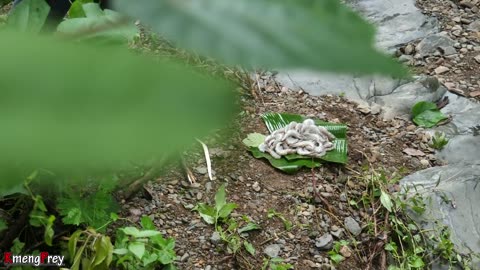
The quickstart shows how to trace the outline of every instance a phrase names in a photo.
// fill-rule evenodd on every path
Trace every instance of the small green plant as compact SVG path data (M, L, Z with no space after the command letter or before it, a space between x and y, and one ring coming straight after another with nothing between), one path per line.
M283 223L285 228L285 230L290 231L293 227L293 226L292 222L286 219L282 214L277 212L273 209L269 209L267 215L268 218L272 218L276 217L280 219Z
M113 252L117 267L121 267L124 269L139 269L139 265L143 269L156 269L160 266L165 267L162 269L167 269L171 270L175 269L173 263L176 257L174 249L175 244L175 240L171 238L166 239L162 237L161 232L157 231L152 221L149 217L145 216L141 219L142 230L135 227L129 227L119 228L116 235L115 248Z
M226 200L225 185L223 184L218 190L215 196L215 206L211 206L204 203L199 203L192 209L197 211L205 222L209 224L214 224L216 228L219 221L221 222L227 219L231 213L238 206L233 203L227 203Z
M333 248L328 253L328 254L332 262L333 260L334 264L338 264L344 260L345 260L345 257L340 254L340 251L342 247L348 247L349 243L349 242L345 240L335 241Z
M113 255L113 246L109 237L97 232L92 227L85 230L78 230L71 235L68 242L68 251L70 258L72 264L70 268L72 270L87 269L95 270L108 269L112 261Z
M30 213L30 218L29 222L31 226L36 227L44 227L44 240L47 245L52 246L52 243L54 235L54 229L53 229L56 218L55 216L48 213L48 210L45 204L42 196L34 193L30 187L30 183L37 177L38 171L34 171L33 173L29 175L24 183L24 187L27 192L30 196L34 203L33 207Z
M226 198L225 185L221 185L215 196L215 206L211 206L200 202L193 210L198 211L203 220L209 224L215 225L215 230L219 235L222 241L227 244L227 252L231 254L236 254L243 246L247 252L253 256L255 255L256 251L253 245L247 240L242 237L242 234L250 231L261 229L260 226L251 221L247 216L243 216L241 222L246 224L240 228L240 224L234 219L230 217L231 212L238 206L233 203L227 203ZM221 226L222 224L226 225L225 229Z
M286 270L293 269L293 265L292 265L288 263L284 263L282 258L278 258L266 259L265 257L261 270Z
M448 137L447 139L445 133L436 131L433 136L429 144L432 148L439 150L443 149L445 145L447 145L449 141Z

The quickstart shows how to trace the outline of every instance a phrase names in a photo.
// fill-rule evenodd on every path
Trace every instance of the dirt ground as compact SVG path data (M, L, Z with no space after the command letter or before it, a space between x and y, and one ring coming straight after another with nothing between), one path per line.
M338 235L337 239L350 240L352 236L344 227L344 219L352 216L363 228L369 219L369 213L349 205L351 200L358 200L366 188L364 169L369 168L402 175L436 164L435 158L428 154L434 152L426 144L425 134L407 120L399 119L384 121L375 115L358 112L355 104L343 98L334 96L313 97L301 92L282 91L281 87L269 88L269 92L256 89L256 100L249 95L243 97L243 112L230 129L235 131L227 139L220 143L215 139L206 142L212 153L214 180L210 181L205 173L203 153L200 147L186 158L198 181L190 186L183 171L174 168L165 175L150 183L146 188L152 197L138 196L124 204L124 214L133 220L138 220L141 215L150 215L158 227L170 237L175 237L177 244L176 250L181 259L178 263L179 269L261 269L265 256L264 249L270 245L277 245L281 248L278 256L298 269L331 269L327 251L316 247L316 240L327 232ZM264 160L258 160L251 156L241 142L251 131L267 134L267 130L259 115L266 112L284 112L300 114L332 122L340 122L348 125L349 160L347 165L326 164L314 170L305 169L292 175L282 173L273 168ZM234 257L225 252L225 246L212 238L214 227L204 223L197 212L190 210L195 204L203 202L213 203L214 193L223 182L227 184L227 200L238 205L233 215L239 220L245 215L261 226L261 230L243 235L257 250L256 257L243 252ZM338 265L335 269L367 269L366 261L374 241L369 233L364 232L355 238L362 243L347 260ZM267 218L268 209L273 209L295 225L288 232L279 218ZM406 155L402 151L407 148L419 149L426 155L419 158ZM314 201L312 183L315 178L319 193L324 200Z

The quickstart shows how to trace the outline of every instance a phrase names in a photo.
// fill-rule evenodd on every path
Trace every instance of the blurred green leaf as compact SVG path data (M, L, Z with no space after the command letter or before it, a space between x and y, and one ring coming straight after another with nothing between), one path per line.
M243 244L244 244L244 246L247 251L248 252L253 256L255 256L256 251L253 245L249 242L245 240Z
M39 33L46 21L50 8L46 1L30 0L24 0L17 5L15 7L9 15L7 21L8 28L20 32L28 32Z
M215 195L215 207L217 212L219 212L226 204L226 199L225 184L222 184L219 188Z
M391 201L390 195L382 190L381 193L380 198L381 204L389 211L387 212L392 212L393 204L392 199Z
M154 60L135 55L123 48L86 46L81 44L69 44L40 37L25 36L15 32L0 32L0 69L1 79L0 120L2 127L0 138L0 166L15 161L25 166L44 167L60 171L76 171L111 168L132 160L143 160L163 155L182 149L197 137L203 136L227 123L234 112L232 85L221 79L215 79L183 65L166 60ZM8 186L25 179L2 178L0 185ZM0 173L7 170L8 166L1 166Z
M1 232L6 229L8 228L7 223L6 224L5 220L0 218L0 232Z
M76 10L79 8L72 6L74 17L63 21L57 28L58 33L63 36L72 37L76 40L91 40L116 43L114 42L125 43L138 34L138 30L133 21L130 21L120 14L111 10L102 10L98 3L87 3L80 6L82 7L83 14Z
M226 203L218 212L218 218L227 218L234 209L237 208L237 204L233 203Z
M134 254L138 259L141 259L145 253L145 243L141 242L131 242L128 246L128 250Z
M254 230L258 230L262 228L258 225L254 223L251 222L249 223L245 226L241 228L238 229L238 233L248 232Z
M173 1L145 0L141 2L126 0L119 0L114 2L118 10L139 19L150 26L163 36L181 46L207 56L213 57L233 65L239 64L248 67L283 68L309 68L341 72L377 73L397 75L405 75L405 69L389 57L385 56L374 49L373 28L337 0L313 1L309 0L291 1L252 0L229 1L219 0Z
M142 216L141 221L142 228L148 230L156 230L156 228L153 222L149 216Z
M93 3L93 0L75 0L71 5L69 10L68 13L68 17L69 19L76 18L86 17L86 15L83 9L83 5L87 3Z
M198 211L198 212L205 222L209 224L215 224L216 211L215 208L214 208L203 203L198 203L193 210Z

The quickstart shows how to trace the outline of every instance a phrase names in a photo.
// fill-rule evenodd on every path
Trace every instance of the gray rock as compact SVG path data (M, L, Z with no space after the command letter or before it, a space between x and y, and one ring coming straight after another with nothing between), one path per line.
M449 140L448 144L437 154L437 157L448 162L450 164L476 164L480 165L480 136L466 135L457 135Z
M414 81L404 84L394 89L394 90L390 95L375 96L369 99L371 101L383 106L383 114L384 118L390 119L399 115L409 115L413 105L420 101L437 101L446 93L447 89L439 83L437 79L433 77L421 76Z
M480 32L480 20L477 20L473 22L468 25L467 30L473 31L476 32Z
M343 229L339 229L334 231L333 230L329 232L335 237L335 238L340 239L343 235L344 230Z
M466 134L473 134L473 131L476 126L480 126L480 103L451 93L448 93L444 95L449 98L449 104L442 109L441 111L445 114L452 117L452 121L446 125L436 128L436 130L442 131L449 135Z
M358 236L361 232L362 229L361 228L357 221L356 221L351 217L346 217L344 221L345 228L352 234L355 236Z
M420 193L431 198L432 205L429 206L424 214L418 218L424 224L426 229L435 227L433 220L439 220L449 227L452 232L451 239L460 253L467 254L471 252L480 253L480 216L480 208L477 206L480 199L479 185L480 181L480 165L462 165L457 164L431 168L406 176L400 183L404 186L416 186ZM476 265L473 269L480 269L480 261L476 261Z
M210 240L212 244L216 244L220 243L222 239L221 238L220 234L219 233L215 231L216 232L213 232L210 238Z
M420 57L424 57L435 54L439 49L443 52L452 50L449 47L453 47L455 43L455 41L451 39L445 34L433 34L425 38L417 45L416 50L418 54Z
M446 57L447 56L453 55L457 53L456 49L452 46L446 46L448 47L444 47L443 49L443 53Z
M425 16L415 5L416 0L389 1L379 0L351 0L346 2L357 10L377 26L377 35L376 40L379 47L383 49L391 49L395 47L399 44L405 44L411 41L428 35L436 31L436 19Z
M207 172L207 168L204 166L199 166L194 169L197 173L202 174L206 174Z
M321 74L309 71L292 71L289 75L281 73L277 75L276 80L280 83L287 86L292 89L301 89L313 95L324 95L328 94L343 95L359 103L363 106L369 105L373 108L375 104L385 106L384 113L384 118L392 118L398 115L409 114L412 106L419 101L435 101L441 98L447 90L442 86L435 77L420 76L416 77L413 81L407 82L396 79L376 76L370 77L357 77L342 75Z
M327 233L316 239L315 244L316 247L320 250L330 250L333 246L333 238L331 234L329 233Z
M397 59L402 63L409 63L413 61L415 59L410 55L402 55Z
M277 244L273 244L266 246L264 250L264 253L271 258L277 258L279 254L281 249L281 245Z

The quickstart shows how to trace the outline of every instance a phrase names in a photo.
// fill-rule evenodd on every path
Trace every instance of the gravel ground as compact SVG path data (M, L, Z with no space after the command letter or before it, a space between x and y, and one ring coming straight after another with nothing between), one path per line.
M366 269L365 263L373 238L363 230L370 217L365 211L356 209L348 203L352 200L358 200L366 186L362 171L366 167L373 168L403 175L439 163L432 155L433 151L426 144L429 138L421 129L417 129L410 121L403 119L384 121L367 108L359 107L343 98L334 96L313 97L301 92L287 91L270 80L270 74L258 77L256 99L245 96L243 100L243 112L229 130L235 130L225 142L217 139L206 140L212 154L214 181L209 181L206 172L206 167L200 147L187 155L187 161L197 179L197 183L190 185L180 169L172 168L164 175L146 185L148 196L140 195L124 204L124 215L136 221L142 215L150 215L158 226L167 236L177 238L176 250L180 258L177 264L180 269L261 269L264 258L277 256L294 265L295 269ZM265 112L285 112L301 114L332 122L339 122L348 124L349 152L349 161L347 166L328 164L316 170L303 170L293 175L283 174L271 167L267 162L253 158L240 142L248 133L255 132L267 134L267 130L259 116ZM242 235L258 250L255 257L244 252L234 257L225 252L225 246L214 233L214 228L201 220L197 212L191 210L197 203L204 202L212 203L215 192L222 182L227 184L228 200L239 205L232 215L240 222L245 214L263 229ZM357 251L344 250L347 260L333 267L326 252L332 248L332 241L354 237L362 243ZM280 218L267 218L267 212L272 208L295 226L287 231ZM317 202L313 198L312 178L316 180L319 193L323 199Z
M480 101L480 75L479 71L480 65L480 1L476 0L456 0L452 1L442 0L418 0L418 5L425 13L438 19L441 31L449 40L445 40L441 43L446 46L425 55L419 53L418 41L411 43L400 49L398 53L402 60L417 68L420 73L433 75L439 78L451 92L464 96L474 98Z

